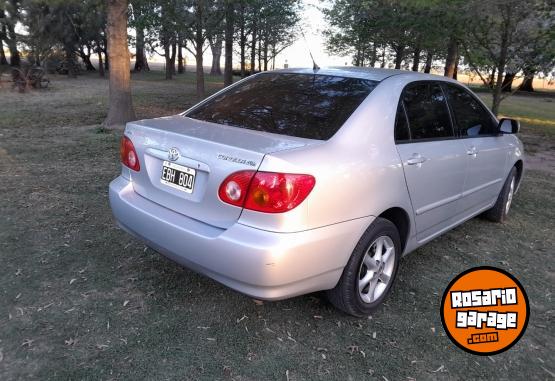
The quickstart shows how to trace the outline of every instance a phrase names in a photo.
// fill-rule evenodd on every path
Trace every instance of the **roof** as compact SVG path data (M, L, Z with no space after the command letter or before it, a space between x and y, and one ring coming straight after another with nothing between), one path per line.
M377 81L381 81L391 76L400 74L411 75L419 78L428 77L431 75L422 73L402 70L388 69L365 67L356 67L342 66L340 67L329 67L321 68L315 71L311 68L292 68L276 70L275 72L284 73L313 74L328 75L348 77L365 79Z

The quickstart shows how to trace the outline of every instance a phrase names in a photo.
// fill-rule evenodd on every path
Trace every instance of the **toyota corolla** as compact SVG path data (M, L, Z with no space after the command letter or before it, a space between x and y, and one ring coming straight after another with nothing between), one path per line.
M383 69L331 68L318 70L294 69L256 74L221 91L179 115L128 123L121 141L122 174L110 184L109 195L114 216L121 227L167 257L243 293L259 299L276 300L326 289L330 301L343 311L356 316L367 315L389 294L402 256L480 213L495 221L504 222L523 175L523 147L517 136L519 122L509 119L497 120L480 99L459 82L439 76Z

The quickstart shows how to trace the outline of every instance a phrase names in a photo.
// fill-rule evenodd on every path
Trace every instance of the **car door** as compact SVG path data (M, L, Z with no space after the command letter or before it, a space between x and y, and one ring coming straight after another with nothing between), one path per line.
M462 195L466 166L466 151L463 143L455 136L445 96L441 87L436 81L417 81L406 86L402 93L398 108L395 128L396 146L401 159L415 217L417 240L421 242L433 237L450 227L458 209L458 201Z
M465 147L467 163L467 170L459 212L463 217L477 212L495 202L503 184L507 157L507 149L502 136L498 133L497 122L481 102L471 93L459 85L448 83L443 83L444 88L453 117L455 127Z

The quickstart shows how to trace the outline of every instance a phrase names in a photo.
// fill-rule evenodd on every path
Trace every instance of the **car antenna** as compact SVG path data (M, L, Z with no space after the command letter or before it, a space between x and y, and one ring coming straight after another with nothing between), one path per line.
M313 71L316 71L320 69L320 67L319 67L314 59L309 45L304 34L304 32L301 28L301 33L305 42L307 46L310 57L313 63Z

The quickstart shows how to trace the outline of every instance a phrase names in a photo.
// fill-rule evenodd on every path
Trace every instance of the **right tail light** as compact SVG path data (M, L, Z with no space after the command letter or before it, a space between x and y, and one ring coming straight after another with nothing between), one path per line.
M282 213L293 209L305 200L315 186L315 179L313 176L304 174L293 174L269 172L258 172L249 170L236 172L227 177L220 186L218 194L221 200L227 203L247 209L267 213Z

